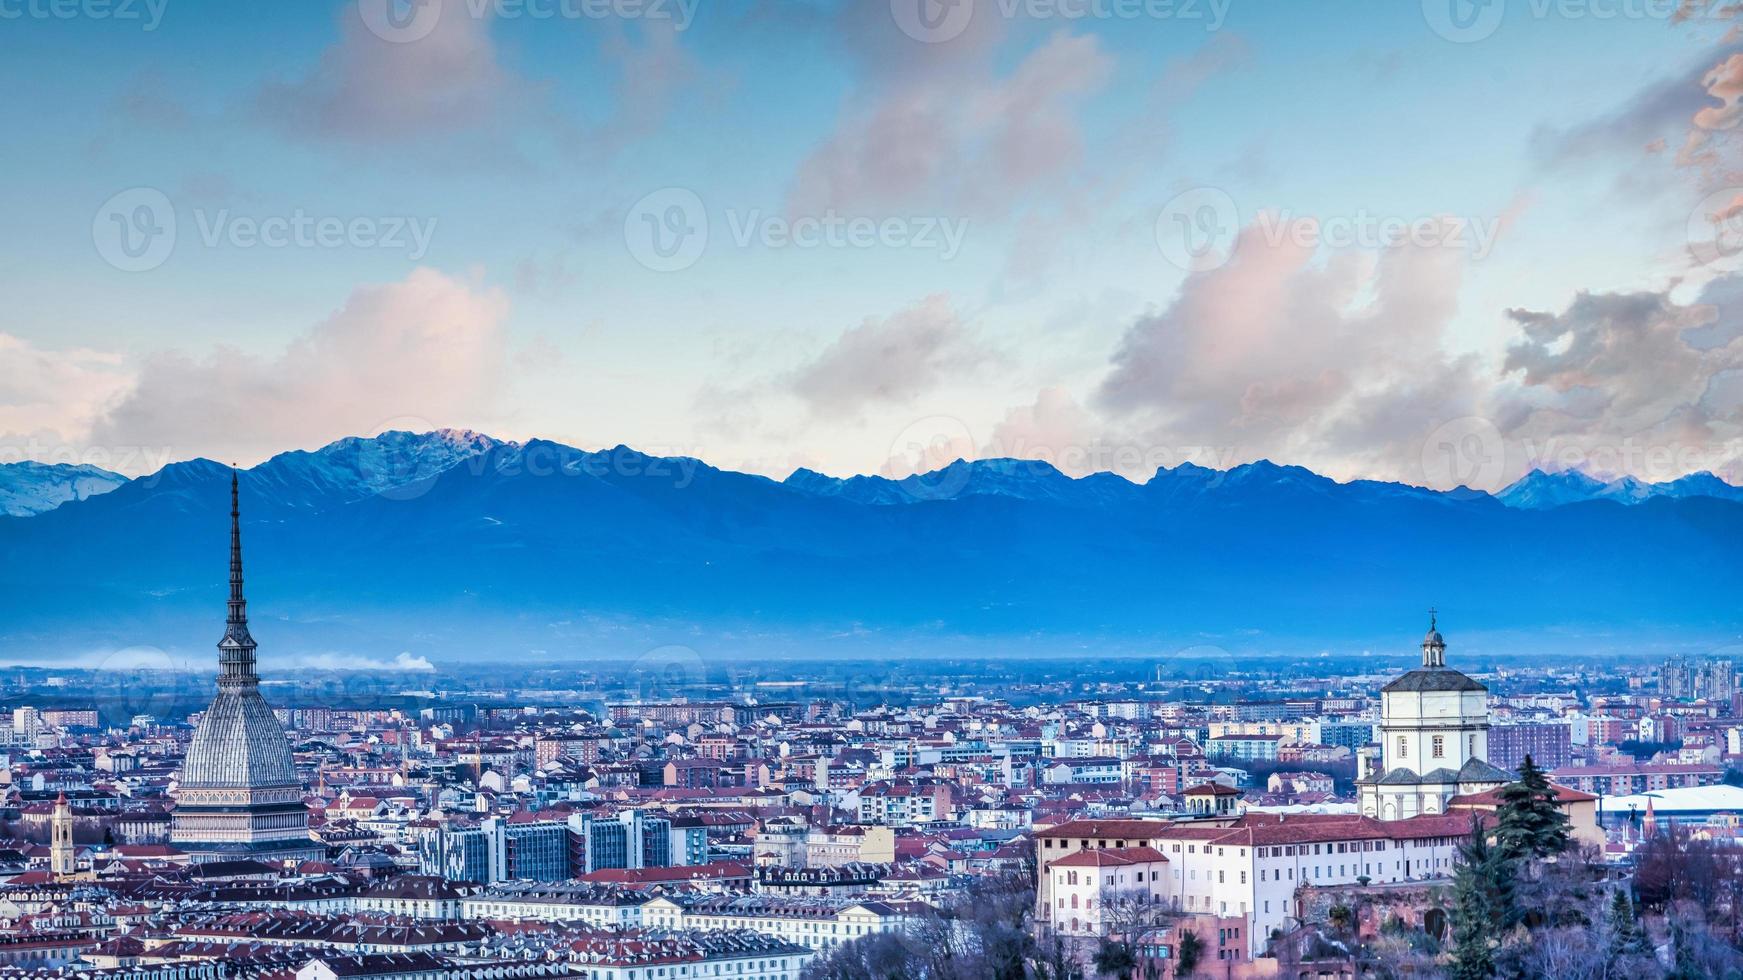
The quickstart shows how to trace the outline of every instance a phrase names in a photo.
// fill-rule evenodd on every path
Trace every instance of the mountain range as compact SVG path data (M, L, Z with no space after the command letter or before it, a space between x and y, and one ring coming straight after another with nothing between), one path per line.
M30 461L0 465L0 514L11 516L30 516L48 511L70 501L84 499L105 493L127 482L127 477L91 465L47 464Z
M1475 653L1708 651L1738 641L1743 589L1743 491L1707 474L1660 485L1535 472L1495 496L1374 481L1337 482L1305 469L1262 460L1219 471L1189 464L1159 470L1142 484L1108 473L1073 479L1042 461L967 460L902 480L798 471L781 481L619 447L592 452L538 439L519 444L460 429L345 439L312 452L287 452L240 473L251 608L263 656L365 665L424 657L466 660L628 657L677 645L707 656L934 654L1226 655L1376 650L1408 654L1435 603L1450 641ZM0 627L0 659L33 662L160 650L173 657L206 658L223 616L229 468L195 459L131 481L97 472L0 466L8 516L0 517L0 586L11 599Z

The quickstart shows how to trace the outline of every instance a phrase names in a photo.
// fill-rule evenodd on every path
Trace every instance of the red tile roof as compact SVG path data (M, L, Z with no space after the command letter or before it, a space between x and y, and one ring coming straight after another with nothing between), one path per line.
M1146 846L1133 847L1081 850L1065 857L1057 859L1049 863L1050 868L1067 867L1120 867L1143 863L1167 862L1167 858L1154 848Z

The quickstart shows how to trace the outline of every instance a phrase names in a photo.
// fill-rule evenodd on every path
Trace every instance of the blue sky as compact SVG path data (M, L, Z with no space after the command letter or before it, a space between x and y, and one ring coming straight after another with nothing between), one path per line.
M0 242L0 453L142 469L201 455L244 461L384 428L453 427L690 455L754 471L904 472L962 455L1042 455L1072 472L1113 468L1137 477L1185 459L1220 466L1267 456L1333 474L1495 488L1534 464L1666 478L1705 468L1743 483L1743 342L1731 295L1735 230L1702 253L1707 220L1743 198L1733 134L1742 71L1727 7L1641 0L1329 3L915 0L850 4L624 0L357 0L252 6L182 0L0 0L5 235ZM1203 258L1183 257L1177 213L1207 230ZM148 227L165 250L129 256L117 236ZM950 36L908 35L922 3ZM1447 37L1448 12L1470 12L1473 31ZM652 228L689 249L650 252ZM301 221L308 233L263 243Z

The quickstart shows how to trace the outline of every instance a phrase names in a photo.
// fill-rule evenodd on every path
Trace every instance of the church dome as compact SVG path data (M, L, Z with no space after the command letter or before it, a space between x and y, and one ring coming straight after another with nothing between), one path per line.
M186 754L181 779L182 787L210 788L245 788L301 786L284 730L258 691L251 690L240 693L220 692L205 713Z
M1410 671L1382 687L1382 693L1460 691L1487 691L1486 686L1459 671L1449 668L1421 668Z
M1443 692L1487 691L1485 686L1462 673L1445 665L1446 642L1438 630L1436 611L1430 610L1431 617L1430 626L1421 645L1422 653L1422 666L1399 677L1382 688L1382 693L1408 692L1412 693Z

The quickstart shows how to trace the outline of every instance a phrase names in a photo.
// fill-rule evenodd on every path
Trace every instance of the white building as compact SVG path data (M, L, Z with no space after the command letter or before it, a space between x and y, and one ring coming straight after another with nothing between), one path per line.
M1072 936L1101 936L1122 923L1121 913L1116 910L1110 923L1110 910L1125 904L1168 906L1171 886L1169 862L1159 851L1147 846L1082 850L1051 862L1048 867L1052 908L1051 924L1056 932Z
M1165 860L1161 869L1147 863L1143 873L1161 870L1164 888L1154 893L1156 900L1182 912L1246 918L1249 955L1263 955L1270 931L1294 926L1296 888L1302 883L1320 885L1402 882L1446 877L1452 873L1459 845L1469 834L1472 815L1459 812L1385 821L1354 814L1249 814L1230 820L1185 820L1181 821L1103 820L1072 821L1036 833L1037 858L1041 869L1036 916L1045 927L1068 934L1072 931L1069 882L1073 854L1110 849L1123 856L1152 849ZM1058 881L1061 867L1068 873L1065 886ZM1089 896L1077 890L1080 910Z
M1488 693L1484 685L1445 665L1445 642L1432 621L1422 644L1422 667L1406 673L1382 688L1382 715L1377 734L1380 745L1380 759L1366 759L1370 767L1358 781L1361 812L1386 821L1446 812L1448 801L1456 795L1478 793L1501 786L1513 778L1512 774L1487 763Z
M749 930L822 952L863 936L906 928L913 921L912 903L894 903L871 900L842 902L823 899L792 900L754 896L660 897L646 903L640 910L645 927L673 930Z

